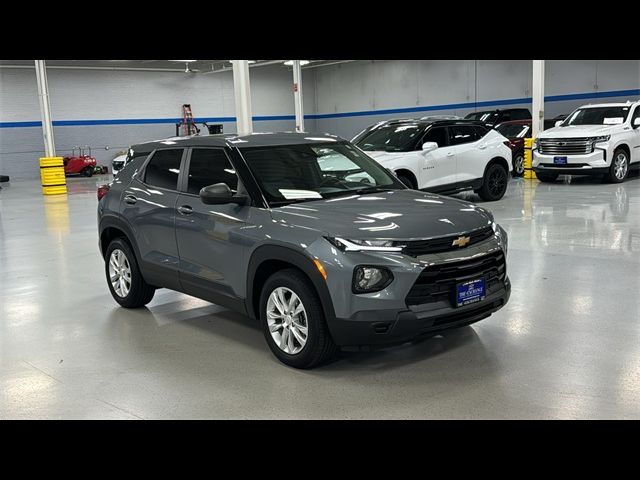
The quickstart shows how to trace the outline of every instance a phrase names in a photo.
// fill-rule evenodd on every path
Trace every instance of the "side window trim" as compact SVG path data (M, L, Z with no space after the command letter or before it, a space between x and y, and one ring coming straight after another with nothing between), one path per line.
M188 148L184 147L178 148L157 148L152 151L148 156L140 172L139 181L146 186L165 191L179 193L178 187L181 185L181 180L183 176L186 157L187 152ZM157 186L146 183L146 173L147 167L150 162L158 151L162 151L163 150L182 150L181 163L180 161L179 173L177 181L177 186L175 190Z

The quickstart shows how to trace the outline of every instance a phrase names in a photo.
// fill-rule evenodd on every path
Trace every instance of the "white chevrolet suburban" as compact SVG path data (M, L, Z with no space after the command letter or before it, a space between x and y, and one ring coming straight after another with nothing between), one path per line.
M615 183L622 182L626 177L630 168L640 167L640 101L634 102L602 104L582 106L573 112L563 121L558 122L555 127L542 132L533 144L533 168L539 180L543 182L554 182L560 174L579 175L602 175L609 181Z

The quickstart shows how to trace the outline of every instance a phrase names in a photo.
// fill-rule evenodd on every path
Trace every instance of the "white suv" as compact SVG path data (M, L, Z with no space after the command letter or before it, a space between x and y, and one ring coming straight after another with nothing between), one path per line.
M560 174L583 175L604 175L609 182L619 183L625 179L630 168L640 166L640 102L626 102L583 106L574 111L563 121L557 123L555 127L541 133L533 146L533 168L539 180L545 182L555 181Z
M512 168L510 142L498 132L477 121L426 117L421 119L403 119L381 122L366 129L351 140L362 150L392 172L404 183L411 188L441 193L452 193L472 189L484 200L493 201L503 197Z

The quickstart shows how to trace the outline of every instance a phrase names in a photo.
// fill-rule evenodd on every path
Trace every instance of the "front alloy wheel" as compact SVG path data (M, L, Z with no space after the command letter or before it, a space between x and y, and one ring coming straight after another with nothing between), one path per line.
M609 174L609 181L615 183L619 183L623 181L626 177L628 172L629 165L627 152L621 149L617 149L614 154Z
M285 287L278 287L270 294L267 304L267 321L270 333L276 345L284 352L290 354L297 354L303 349L307 341L308 329L306 311L302 302L298 296L291 290Z
M313 284L307 276L299 270L291 268L277 271L268 278L262 288L259 301L260 321L268 346L277 358L284 363L295 368L311 368L326 362L336 355L338 348L332 338L327 325L321 301Z

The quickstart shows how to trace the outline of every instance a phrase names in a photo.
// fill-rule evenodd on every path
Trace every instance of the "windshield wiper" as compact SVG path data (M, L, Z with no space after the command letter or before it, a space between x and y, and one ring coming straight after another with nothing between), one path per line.
M348 191L353 192L358 194L375 193L385 192L388 191L395 190L394 188L386 187L375 186L373 187L369 187L352 190Z

